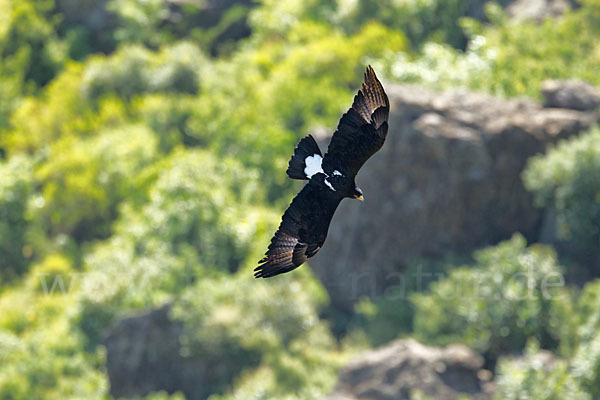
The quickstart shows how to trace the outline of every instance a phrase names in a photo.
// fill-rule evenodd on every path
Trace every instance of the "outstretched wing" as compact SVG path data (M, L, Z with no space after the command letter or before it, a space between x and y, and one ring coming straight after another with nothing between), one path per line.
M290 271L298 267L311 257L317 253L325 241L330 222L340 201L339 197L331 195L331 190L327 188L323 182L324 175L320 173L318 177L311 179L294 199L284 214L279 228L272 239L264 258L259 261L259 265L254 269L256 278L266 278Z
M336 170L344 171L347 176L354 177L367 159L381 148L385 140L388 128L389 100L382 86L370 65L366 70L362 87L354 98L352 107L344 114L339 122L337 129L333 135L323 161L323 168L326 173Z

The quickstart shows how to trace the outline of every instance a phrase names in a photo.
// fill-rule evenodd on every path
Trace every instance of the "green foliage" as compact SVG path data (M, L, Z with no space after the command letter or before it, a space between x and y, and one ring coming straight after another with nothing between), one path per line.
M571 375L580 383L580 387L587 393L591 394L594 399L600 397L600 341L598 335L600 328L600 281L596 280L587 284L584 288L577 304L578 318L579 322L577 330L576 341L577 348L574 352L571 363L572 370Z
M73 398L102 399L107 389L106 377L96 368L101 358L96 355L90 355L83 352L76 337L72 336L72 332L63 317L63 320L22 338L5 331L0 331L0 358L2 362L0 366L0 399L57 399Z
M144 167L148 166L156 157L156 138L144 126L128 126L102 133L95 137L83 140L75 140L67 139L54 142L47 155L47 159L34 175L41 186L41 192L31 212L32 217L41 225L40 229L48 229L51 235L67 234L77 241L87 240L97 237L106 237L110 232L110 225L116 217L116 207L126 196L134 198L140 195L136 183L136 177Z
M108 241L98 244L86 257L85 264L90 273L83 282L82 307L79 324L94 346L114 316L128 310L159 305L180 293L183 288L195 282L199 276L216 275L237 270L247 257L252 238L260 231L265 231L271 220L261 209L251 206L261 200L257 174L231 159L217 159L208 152L198 150L189 152L179 151L155 166L157 177L149 188L148 201L140 208L133 202L125 205L115 227L115 233Z
M26 281L27 287L33 291L49 296L55 294L66 294L71 289L74 278L74 273L72 263L63 254L51 254L38 263L33 266L30 273Z
M178 392L174 394L169 395L169 394L163 391L155 393L154 393L147 395L149 396L141 397L133 397L133 399L138 400L138 399L151 400L186 400L184 395Z
M68 138L72 141L97 134L100 129L115 128L127 123L127 111L123 100L113 97L107 97L95 104L90 104L82 94L81 90L83 70L83 65L72 63L37 96L24 99L11 117L11 128L0 135L0 144L9 155L24 152L31 154L39 153L43 156L50 145L59 139Z
M486 48L486 38L482 36L473 36L465 52L459 52L447 45L438 43L427 42L417 57L412 56L406 53L395 53L380 63L379 67L385 71L392 78L397 81L424 85L439 90L445 90L457 87L467 87L478 90L487 89L493 74L493 50Z
M18 156L0 164L0 280L12 278L26 271L28 264L28 259L31 255L31 249L27 244L27 231L29 222L27 218L27 207L32 190L32 166L30 160L22 156Z
M306 1L296 0L283 2L274 0L262 0L263 6L258 8L251 13L251 21L256 35L280 35L293 28L299 23L306 21L316 21L320 23L327 23L340 28L348 32L355 32L372 21L376 21L392 29L404 32L416 49L428 39L443 41L457 47L462 47L465 43L465 35L458 23L460 17L465 16L469 6L469 2L465 0L457 0L445 1L439 0L423 1L417 0L401 1L385 0L381 1L363 0L352 1L342 0L314 0Z
M564 280L552 249L539 245L527 248L523 236L515 235L511 240L475 253L476 266L453 269L446 278L433 284L429 293L414 295L413 300L416 308L414 326L417 337L429 343L442 344L461 342L484 354L487 360L493 364L501 354L522 351L528 339L536 338L543 348L555 349L568 327L570 305L568 292L562 287Z
M488 7L488 14L494 24L486 25L470 20L463 21L463 25L471 37L465 53L443 44L425 44L422 54L415 56L402 53L391 55L381 66L388 68L388 74L392 79L403 82L423 83L436 88L463 86L504 96L527 96L539 99L542 82L548 79L579 78L600 86L600 78L596 72L600 69L600 42L596 39L600 33L600 5L594 1L585 1L580 8L557 19L548 19L541 23L510 20L498 7Z
M594 128L589 132L564 142L549 150L547 154L537 156L530 161L523 175L526 187L535 194L538 204L552 209L556 214L556 229L557 239L563 242L572 255L589 260L590 266L595 265L595 273L600 267L600 181L598 177L600 173L600 129Z
M197 107L196 97L189 95L168 93L166 94L157 94L144 96L133 102L133 107L136 118L146 123L159 137L159 147L162 152L166 154L173 150L177 145L182 144L185 146L199 146L203 144L194 136L195 128L191 123L192 119Z
M166 21L169 15L168 4L161 0L138 1L126 0L110 0L107 8L111 11L115 12L120 18L122 25L115 32L118 42L129 42L142 43L154 47L164 44L172 39L169 34L160 29L161 25Z
M288 277L278 281L270 282L254 280L246 273L210 280L200 280L197 285L188 289L174 311L175 316L184 321L186 335L182 339L185 354L196 356L211 367L211 381L206 383L208 393L221 393L243 371L259 366L258 370L243 378L259 385L253 387L254 393L260 393L261 398L281 398L286 394L296 393L299 398L321 397L334 383L336 366L332 335L317 314L326 298L322 287L316 284L305 274L299 274L293 279ZM266 377L266 382L259 378L255 375Z
M225 4L200 2L168 3L161 0L151 0L142 2L135 0L110 0L107 8L117 14L120 23L115 32L115 37L120 44L137 43L152 48L156 48L183 39L192 39L205 50L213 55L230 52L237 47L236 41L250 34L246 21L249 11L254 5L252 0L229 2Z
M25 0L21 1L7 0L2 0L3 21L3 26L0 30L0 57L7 62L6 71L14 71L18 67L24 67L22 79L26 83L30 83L41 86L48 82L56 73L60 67L65 55L58 43L58 39L54 29L55 19L52 18L51 13L53 6L53 0ZM0 71L5 72L4 67L0 67Z
M414 294L427 292L429 287L432 283L437 282L444 277L449 267L455 263L454 257L451 255L442 261L422 260L411 263L402 274L397 276L394 285L389 286L379 298L372 299L364 298L355 305L355 314L343 329L347 331L356 331L351 334L364 333L371 346L380 346L400 336L412 334L415 314L415 306L411 299Z
M569 339L573 339L572 349L566 349L565 354L570 356L566 359L559 359L549 353L541 354L536 344L532 342L527 348L525 356L520 359L501 359L497 369L498 397L502 399L522 399L526 398L556 400L568 398L579 399L597 399L600 395L600 341L597 335L600 324L600 281L594 281L586 285L577 303L576 326L576 333Z
M540 24L532 23L518 23L505 19L501 20L499 26L490 28L485 35L489 41L489 48L495 50L494 65L490 86L492 92L513 96L518 95L527 95L538 98L542 82L547 79L579 78L600 85L600 78L596 72L600 67L600 44L597 39L600 32L600 4L594 1L583 1L581 8L557 20L549 19Z
M75 276L70 262L61 255L52 255L35 264L25 278L23 284L16 284L0 293L0 399L53 399L78 398L101 399L107 391L107 379L101 367L103 360L102 352L84 352L81 337L70 323L69 315L74 311L73 297L69 294L72 287L70 283Z
M237 269L247 253L247 245L256 228L255 211L247 208L252 204L260 203L261 197L258 175L255 171L245 168L233 159L217 159L209 153L203 151L175 152L163 165L157 165L158 176L149 193L149 202L138 212L127 208L118 226L118 233L135 238L138 252L142 254L151 249L155 242L166 243L175 254L181 254L187 251L194 251L202 265L232 271Z
M571 364L571 375L579 384L581 390L590 395L593 399L600 397L600 338L596 337L594 339L582 344L573 357Z
M49 82L59 69L65 56L58 42L50 12L52 5L52 0L1 0L0 6L0 130L7 127L9 116L17 105L20 97L24 94L34 92L36 88Z
M93 101L108 94L113 94L126 99L146 93L164 92L183 93L197 93L199 83L198 68L204 61L202 55L194 45L187 43L181 43L170 47L166 47L159 53L154 53L142 47L132 46L123 47L109 58L99 57L89 61L83 75L82 90L85 97Z
M564 399L591 400L590 393L582 390L577 379L570 375L568 364L565 360L554 359L553 355L547 352L538 354L539 348L533 341L527 348L525 355L515 359L501 359L497 368L497 391L496 398L506 400L536 399L543 400L560 400Z
M577 327L576 344L588 343L594 339L600 329L600 281L598 280L586 284L577 302Z

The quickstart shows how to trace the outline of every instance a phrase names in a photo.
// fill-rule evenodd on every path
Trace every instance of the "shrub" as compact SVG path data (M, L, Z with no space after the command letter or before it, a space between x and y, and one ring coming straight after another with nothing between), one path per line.
M256 35L280 35L292 29L299 23L311 21L311 22L326 23L350 33L354 33L373 21L377 21L388 28L405 33L414 47L417 48L428 40L444 41L456 47L463 47L466 41L464 31L457 21L468 13L469 1L463 0L442 1L438 0L426 1L383 1L361 0L349 2L337 0L324 1L318 0L303 1L297 0L282 2L274 0L262 0L262 5L251 12L250 21Z
M197 47L189 43L180 43L171 47L165 47L158 54L138 46L125 46L109 57L97 57L89 61L86 65L81 89L87 99L95 101L104 96L113 94L126 100L147 93L167 92L192 94L197 92L199 87L199 67L204 62L204 58Z
M252 205L261 201L257 174L231 159L217 159L207 152L199 150L187 151L179 150L155 166L156 176L149 188L149 200L141 205L132 202L123 207L121 215L115 226L115 234L108 240L97 245L85 258L85 265L89 272L85 277L81 297L81 310L78 324L84 331L91 345L95 345L114 316L131 310L161 305L177 296L185 288L203 276L213 276L238 270L249 254L251 242L257 231L265 230L265 225L271 226L271 216Z
M429 293L417 294L412 298L415 304L415 335L425 342L443 345L454 342L464 343L483 354L492 365L501 354L523 351L527 340L536 338L543 348L555 349L569 324L564 321L570 320L570 304L568 292L560 285L564 283L555 255L551 249L540 245L526 247L525 238L516 234L511 240L475 253L476 266L453 269L446 278L431 285Z
M542 82L548 79L560 79L579 78L600 86L600 78L596 72L600 67L600 46L597 38L600 33L600 7L594 0L584 1L581 7L556 19L550 18L540 23L532 21L516 21L507 17L497 5L488 4L487 11L492 24L484 24L471 20L463 20L462 24L470 38L465 51L457 50L444 43L425 43L421 54L398 53L389 55L379 66L385 68L390 79L401 82L420 83L439 89L460 86L501 96L527 96L540 99Z
M538 205L548 207L556 213L556 239L565 246L568 253L587 263L596 274L600 271L600 178L600 129L594 128L589 132L561 143L548 151L546 155L540 155L531 159L523 175L526 188L534 193Z
M49 82L60 68L66 55L64 51L60 48L58 38L55 31L54 21L51 15L53 8L53 0L34 1L30 0L19 1L9 0L3 0L2 11L5 13L0 30L0 58L7 61L8 70L15 67L15 62L23 68L23 80L28 83L32 83L39 88ZM0 67L0 73L4 68Z
M596 280L585 285L578 300L577 307L578 323L575 338L575 349L571 363L571 376L579 382L582 389L597 399L600 395L600 341L598 336L598 332L600 328L600 281Z
M550 354L539 353L539 348L535 342L530 343L523 357L502 359L498 364L497 373L498 397L504 399L518 399L529 398L555 400L567 398L589 400L600 397L600 341L597 335L600 318L600 280L586 284L577 302L576 314L573 322L575 332L567 339L569 346L561 346L562 352L567 358L562 359Z
M29 260L32 255L33 249L29 246L26 234L29 226L29 221L27 217L27 210L31 194L33 190L31 161L24 157L18 156L12 158L8 161L0 163L0 280L13 278L27 271Z
M182 144L188 146L205 146L209 143L200 142L197 138L195 127L191 123L192 118L195 113L198 106L198 102L196 96L189 96L181 94L155 94L145 96L133 102L134 112L139 119L147 124L159 137L159 148L166 154L173 150L177 145Z
M449 255L443 260L435 261L426 259L416 260L408 265L399 277L397 284L387 288L380 297L372 299L363 298L354 307L355 313L349 321L338 321L334 319L340 315L335 313L332 317L339 325L334 327L346 332L350 332L350 336L364 333L371 346L380 346L400 336L412 334L415 314L415 306L411 299L414 294L427 292L430 285L438 281L446 274L448 269L457 262L455 255Z
M499 362L496 370L497 398L505 400L519 400L523 399L556 400L568 399L581 400L591 400L590 392L583 391L578 380L570 374L568 361L557 358L548 352L541 352L533 341L527 348L525 355L518 358L502 358Z
M48 157L35 173L36 179L41 186L41 197L37 206L32 209L31 213L40 229L53 235L66 234L78 241L109 236L111 224L117 216L117 204L126 197L136 198L136 177L144 167L148 166L156 157L156 140L154 135L142 126L130 126L104 132L96 137L83 140L75 140L67 138L54 142L50 149Z
M325 299L323 288L305 273L271 282L254 280L246 273L202 281L188 289L174 311L176 317L184 322L185 333L182 339L184 353L197 357L212 367L206 389L208 393L222 393L236 377L245 370L247 378L255 382L263 393L263 398L282 398L291 393L305 393L299 398L308 398L307 394L312 392L315 397L320 397L334 384L337 365L333 351L333 338L323 322L319 319L318 312ZM248 378L249 370L261 365L254 373L269 377L267 382ZM320 374L313 374L316 369Z

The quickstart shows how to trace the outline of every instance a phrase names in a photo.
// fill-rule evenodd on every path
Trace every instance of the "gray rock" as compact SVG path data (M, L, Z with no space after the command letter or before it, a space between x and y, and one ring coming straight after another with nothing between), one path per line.
M466 393L473 399L492 399L493 385L488 381L492 373L482 369L483 359L463 345L452 345L442 348L425 346L411 339L395 341L382 347L367 352L348 364L341 373L336 388L325 400L400 400L412 398L410 394L416 391L437 400L453 400Z
M544 106L571 109L583 111L592 111L597 110L600 105L600 90L592 85L579 80L573 80L561 81L551 80L543 83L542 92L544 99Z
M557 17L578 6L575 0L496 0L495 3L504 8L508 16L518 21L529 20L540 22L547 18ZM469 0L465 5L465 16L476 19L480 21L487 21L486 12L486 4L491 2L491 0Z
M541 229L542 211L534 207L531 195L522 187L521 174L529 157L544 150L548 144L575 134L591 126L599 117L593 113L562 109L547 109L530 100L502 100L489 95L459 91L439 93L413 86L385 85L391 101L390 130L384 147L366 163L356 179L365 194L365 203L347 200L342 202L332 222L326 245L309 263L328 291L333 305L338 309L352 312L354 304L361 296L376 297L384 295L388 289L415 277L403 275L409 263L425 258L439 258L450 251L467 255L474 249L509 238L515 232L521 232L530 240L538 239ZM322 149L330 138L320 132L318 136Z
M575 6L574 1L568 0L516 0L509 5L506 10L508 15L517 20L532 20L540 22L547 18L555 18L567 12Z
M188 398L206 398L208 394L203 391L202 379L206 368L200 361L181 355L179 339L183 331L182 323L171 320L168 315L170 307L166 306L162 308L119 320L112 328L104 342L106 349L106 368L110 383L110 394L116 398L143 396L149 393L163 390L171 393L182 390Z

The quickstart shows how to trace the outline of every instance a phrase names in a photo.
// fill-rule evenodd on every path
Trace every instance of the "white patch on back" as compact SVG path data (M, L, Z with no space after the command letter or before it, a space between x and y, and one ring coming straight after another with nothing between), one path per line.
M321 166L322 162L322 158L319 154L314 154L314 155L306 157L305 162L305 167L304 172L308 179L317 173L324 173Z
M334 170L333 173L334 176L338 175L339 176L343 176L343 175L340 171L336 170Z
M325 177L324 182L332 191L336 191L329 181L328 181Z

